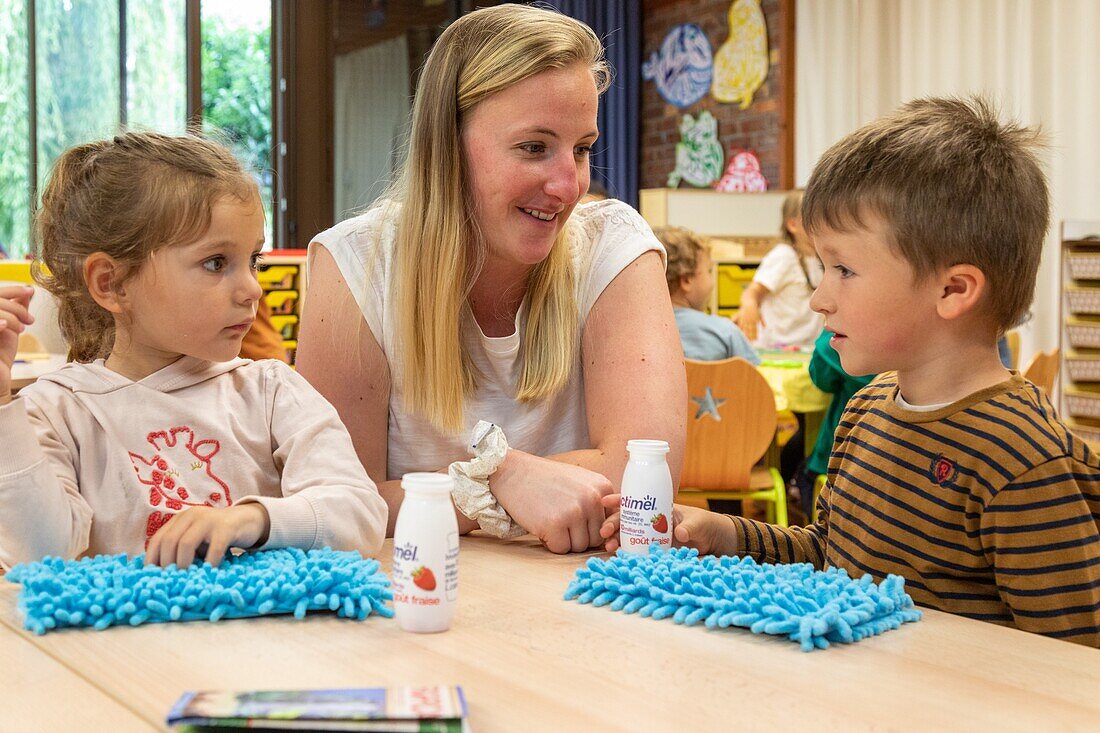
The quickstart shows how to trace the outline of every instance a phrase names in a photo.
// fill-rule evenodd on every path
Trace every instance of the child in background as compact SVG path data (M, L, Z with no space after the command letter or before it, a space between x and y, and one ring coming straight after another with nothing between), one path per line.
M757 348L776 349L791 346L810 349L822 328L822 319L810 306L810 298L822 275L822 266L814 252L813 243L802 225L801 210L803 191L791 191L784 201L782 212L781 240L765 256L758 267L751 284L742 294L737 323L745 335Z
M730 319L703 312L714 286L712 264L707 247L699 236L683 227L655 227L654 233L664 246L667 253L666 278L685 357L693 360L714 361L740 356L755 365L760 364L760 358L740 330Z
M676 541L718 554L749 555L760 562L804 562L845 568L853 577L902 575L908 592L918 604L1095 647L1100 645L1100 458L1067 430L1042 390L1001 366L996 345L1002 331L1018 321L1031 301L1049 214L1047 183L1037 161L1037 134L1023 127L1002 124L984 100L921 99L848 135L824 154L810 180L802 213L827 271L813 298L847 374L881 374L849 401L838 427L814 526L786 528L679 506ZM617 515L600 528L603 537L615 537ZM604 497L607 508L617 507L617 495Z
M34 276L58 299L60 326L70 346L71 363L10 397L11 371L18 336L32 320L28 312L31 289L17 286L0 289L0 499L0 563L5 567L50 555L68 558L105 553L145 554L148 563L189 565L205 546L205 560L217 565L228 548L335 548L376 554L384 537L388 509L357 458L348 433L332 407L289 367L278 361L253 362L236 358L261 296L256 270L264 237L264 215L256 185L226 148L196 136L171 137L152 133L129 133L68 149L56 163L35 222L41 253Z

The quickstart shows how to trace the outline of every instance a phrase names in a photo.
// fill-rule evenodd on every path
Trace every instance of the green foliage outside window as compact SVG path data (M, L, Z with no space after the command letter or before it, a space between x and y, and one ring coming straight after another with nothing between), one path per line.
M37 64L37 182L40 191L56 158L69 146L114 134L119 128L119 0L36 0L35 9ZM204 1L201 33L203 114L206 124L227 134L242 162L258 175L271 231L271 98L270 4L254 2L257 21L248 26L206 11L219 3ZM178 134L186 125L184 3L180 0L142 0L127 3L127 115L130 126ZM29 252L31 206L27 10L30 0L0 0L0 246L9 257L22 258Z

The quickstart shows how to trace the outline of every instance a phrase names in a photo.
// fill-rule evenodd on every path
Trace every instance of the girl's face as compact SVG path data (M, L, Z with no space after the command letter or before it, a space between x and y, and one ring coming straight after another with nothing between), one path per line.
M589 153L598 135L596 122L598 98L593 74L581 63L566 68L548 70L528 78L483 100L467 116L460 134L467 171L466 183L474 208L473 215L487 243L487 270L525 272L547 257L556 238L589 184Z
M214 203L209 229L196 242L158 248L132 279L123 284L124 312L119 322L116 344L111 356L112 368L121 357L127 361L128 371L152 373L184 354L211 361L226 361L237 356L244 336L251 327L262 292L256 277L257 264L264 239L264 213L258 198L254 197L245 202L227 196Z

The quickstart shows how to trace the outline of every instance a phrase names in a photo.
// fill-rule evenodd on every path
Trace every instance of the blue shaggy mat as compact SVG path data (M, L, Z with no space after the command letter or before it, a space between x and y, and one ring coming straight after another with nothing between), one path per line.
M113 625L233 618L292 613L301 620L308 611L333 611L343 617L361 620L373 613L392 618L393 610L384 603L392 598L389 581L374 559L363 559L358 552L340 552L327 549L308 551L293 549L254 552L226 558L217 568L198 562L187 568L144 566L144 556L104 555L71 562L50 556L39 562L16 565L6 576L9 581L23 584L18 603L27 629L41 635L55 628L91 626L99 631Z
M843 568L816 572L811 564L758 564L750 557L700 557L695 549L680 548L664 551L654 547L648 555L633 555L621 551L610 559L591 558L577 573L564 595L566 599L659 619L670 617L677 623L693 625L703 621L708 628L745 627L756 633L782 635L800 643L804 651L827 647L833 642L851 643L898 627L903 623L920 619L921 615L904 589L904 579L892 574L876 585L868 574L854 581Z

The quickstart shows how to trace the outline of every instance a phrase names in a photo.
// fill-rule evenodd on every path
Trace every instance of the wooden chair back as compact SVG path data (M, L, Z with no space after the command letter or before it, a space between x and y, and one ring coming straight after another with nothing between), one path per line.
M705 490L735 490L748 488L752 467L760 460L772 442L777 427L777 417L774 394L766 379L753 365L740 357L714 362L685 360L687 376L689 404L686 449L681 485L686 488Z
M1059 370L1060 362L1060 350L1056 348L1046 352L1040 352L1035 355L1023 372L1024 377L1044 390L1048 396L1053 395L1054 383Z

